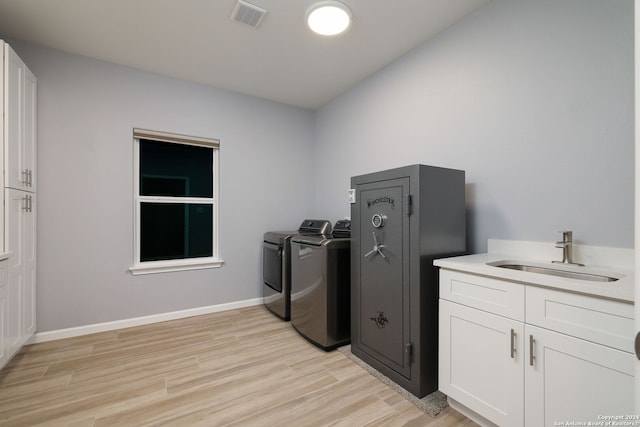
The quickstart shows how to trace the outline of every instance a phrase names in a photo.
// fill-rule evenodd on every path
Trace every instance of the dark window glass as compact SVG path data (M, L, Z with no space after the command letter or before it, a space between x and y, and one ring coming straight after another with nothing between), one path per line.
M203 257L212 257L212 236L213 210L212 205L204 204L155 203L142 202L140 216L141 235L140 262L151 261Z
M213 148L140 139L140 196L198 197L213 197Z

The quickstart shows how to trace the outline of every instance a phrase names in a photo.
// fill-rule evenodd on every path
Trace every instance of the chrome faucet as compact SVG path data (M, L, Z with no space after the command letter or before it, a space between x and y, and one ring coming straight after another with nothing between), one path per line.
M584 264L577 263L573 262L572 254L573 244L572 235L572 231L562 231L563 239L564 240L556 242L555 247L563 249L563 257L562 261L551 261L554 263L570 264L573 265L584 266Z

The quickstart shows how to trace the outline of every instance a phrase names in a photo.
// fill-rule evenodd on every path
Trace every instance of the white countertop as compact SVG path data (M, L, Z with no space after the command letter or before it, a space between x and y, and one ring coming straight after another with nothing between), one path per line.
M532 259L512 254L487 253L481 254L438 259L433 264L442 268L508 280L522 284L528 284L614 299L630 303L634 303L634 271L617 267L611 268L598 266L594 267L568 267L562 266L563 269L570 269L577 272L590 273L619 277L618 281L608 282L598 282L553 276L504 268L488 265L489 262L504 261L511 263L528 264L541 264L541 259ZM558 268L558 264L547 262L545 266Z

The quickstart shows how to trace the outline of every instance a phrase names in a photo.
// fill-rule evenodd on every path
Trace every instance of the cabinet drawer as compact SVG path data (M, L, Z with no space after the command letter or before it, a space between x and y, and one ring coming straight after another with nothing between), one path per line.
M535 325L632 353L633 351L634 321L633 304L626 303L532 286L528 285L526 289L526 322Z
M517 320L524 321L524 286L517 283L443 269L440 269L440 298Z

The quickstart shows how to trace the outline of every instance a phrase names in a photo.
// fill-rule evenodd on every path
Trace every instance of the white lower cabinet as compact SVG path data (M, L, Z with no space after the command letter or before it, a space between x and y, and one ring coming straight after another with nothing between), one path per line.
M439 352L439 390L463 405L497 424L507 426L523 425L524 393L523 355L524 351L524 323L440 299L439 308ZM513 341L514 352L507 346Z
M634 414L634 373L634 355L609 347L526 324L525 331L528 356L525 366L525 426L535 427L559 425L571 421L589 423L598 423L606 416Z
M7 188L4 195L5 207L5 247L11 254L7 260L2 261L0 272L5 276L7 301L6 314L2 321L6 323L6 334L3 340L3 355L0 359L0 369L16 353L35 332L36 328L36 247L35 194Z
M23 345L25 341L35 333L36 329L36 213L36 194L7 188L5 192L5 221L7 227L5 233L5 246L11 253L8 263L9 286L14 286L18 288L20 305L19 324L19 346Z
M535 427L565 425L569 422L584 423L603 421L603 417L614 415L630 415L634 413L633 396L634 356L631 352L633 329L633 305L609 300L445 270L441 270L439 316L439 389L450 398L479 417L475 421L489 425ZM497 290L511 302L510 309L497 307L495 314L487 311L486 296Z

